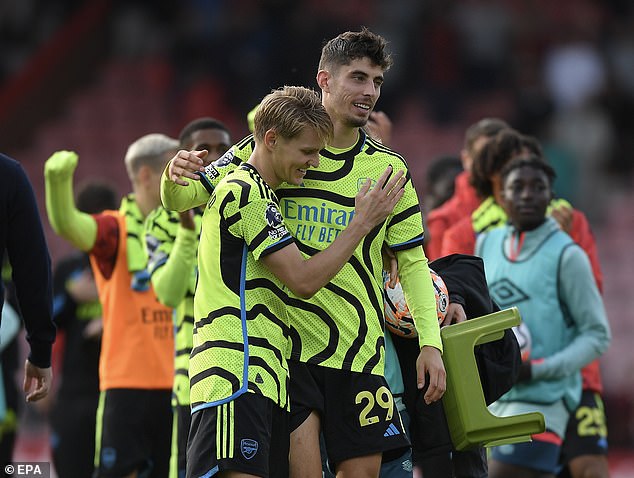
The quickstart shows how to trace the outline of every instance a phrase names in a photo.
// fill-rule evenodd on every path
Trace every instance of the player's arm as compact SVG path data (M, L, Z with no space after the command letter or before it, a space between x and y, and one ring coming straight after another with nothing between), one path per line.
M160 302L170 307L177 307L185 297L190 284L190 280L195 266L198 237L191 211L180 213L180 219L175 238L166 237L165 228L161 226L161 220L166 217L166 211L156 210L148 218L146 222L146 250L149 258L148 265L154 290Z
M603 293L603 276L601 268L595 239L588 220L584 213L574 209L570 235L575 242L582 248L587 255L590 262L594 277L600 293Z
M51 262L35 197L31 184L21 167L16 164L15 175L8 171L15 188L15 195L11 200L7 223L3 225L3 233L9 262L12 266L12 277L22 318L26 329L26 339L30 346L29 361L39 367L50 368L52 344L55 340L56 330L52 318L52 293Z
M423 388L425 384L425 375L429 374L429 386L424 398L428 404L441 398L446 388L446 375L441 355L442 345L436 309L435 296L427 260L421 246L396 252L399 268L399 275L408 306L418 332L420 352L417 362L418 387Z
M566 249L562 258L559 276L559 290L561 300L565 305L569 314L578 330L577 334L573 341L562 350L549 357L536 357L531 361L530 370L530 377L534 379L541 379L545 380L562 377L576 372L605 352L611 340L611 334L606 315L605 308L594 278L589 261L585 253L577 245Z
M45 189L47 213L52 227L56 233L70 242L77 248L83 251L90 251L95 243L97 235L97 223L91 215L79 211L75 204L73 188L73 175L78 163L78 155L72 151L57 151L45 162Z
M551 201L548 208L548 214L556 220L562 230L571 236L571 237L584 251L587 254L600 294L603 290L603 279L595 241L590 225L584 213L578 210L574 209L570 203L564 199L558 198Z
M389 167L377 182L377 186L370 190L370 180L366 182L355 198L355 212L352 220L331 245L308 259L304 258L295 243L262 257L265 266L279 278L295 295L304 298L309 298L330 281L351 257L361 240L376 226L383 223L403 195L403 171L398 171L388 182L387 179L392 172Z
M207 151L193 151L179 150L176 154L168 163L161 177L160 191L161 201L164 207L169 210L173 210L181 212L204 204L208 201L210 194L200 181L201 177L204 173L203 158L207 156Z
M399 275L407 303L418 333L420 347L433 346L442 352L442 343L440 337L440 330L437 317L435 296L427 259L421 247L416 247L411 249L401 250L396 252L399 268Z

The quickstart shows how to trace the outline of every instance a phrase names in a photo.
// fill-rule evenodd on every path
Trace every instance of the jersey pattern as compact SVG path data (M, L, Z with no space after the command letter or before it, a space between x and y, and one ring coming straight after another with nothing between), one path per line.
M288 409L288 368L286 360L289 352L289 323L286 304L287 294L282 284L263 264L259 259L292 243L292 238L279 211L278 200L273 192L255 170L249 164L243 164L217 184L204 212L199 250L199 278L194 301L194 315L193 347L190 362L190 376L192 411L227 402L246 392L260 394L272 400L282 408Z
M173 389L173 399L176 405L189 405L189 379L188 375L189 359L192 347L193 315L193 303L197 274L195 267L191 273L187 290L184 299L173 311L175 352L175 373ZM160 207L151 212L146 219L145 226L145 233L148 256L148 270L152 275L165 264L173 248L180 220L179 213ZM194 219L196 230L200 231L202 212L198 207L194 212Z
M385 241L395 251L422 246L424 235L422 216L417 194L413 186L406 162L403 157L368 137L361 131L358 141L351 149L338 153L327 149L321 151L319 168L307 170L303 185L294 186L283 183L276 191L284 219L300 250L306 257L311 256L330 245L354 216L355 196L368 178L374 183L390 164L397 171L405 168L407 180L403 197L385 223L371 231L357 248L353 256L332 281L308 301L289 296L289 312L291 323L291 359L356 372L384 374L384 321L381 248ZM231 149L231 159L239 158L245 162L250 156L254 142L246 138Z

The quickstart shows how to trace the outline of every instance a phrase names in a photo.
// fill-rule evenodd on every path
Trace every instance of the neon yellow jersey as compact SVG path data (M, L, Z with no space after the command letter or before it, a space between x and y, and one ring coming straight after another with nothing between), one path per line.
M309 300L290 298L289 312L291 323L291 359L338 369L383 375L384 371L384 311L381 249L384 242L396 251L422 246L424 231L418 197L408 172L404 195L386 222L371 232L357 248L353 256L332 281ZM329 246L354 216L355 196L368 177L375 182L390 164L396 171L407 168L404 158L361 132L357 143L346 151L321 150L319 168L308 170L301 186L281 185L276 191L280 203L282 216L302 253L311 256ZM246 138L231 149L232 160L239 159L246 161L251 154L253 143ZM437 324L434 311L433 321ZM439 333L436 341L440 344Z
M286 360L289 352L289 321L287 313L287 294L282 283L267 269L259 259L292 243L293 239L283 220L275 194L251 165L243 164L217 184L204 212L198 258L199 276L194 302L194 323L193 346L190 362L190 377L192 410L227 402L246 392L257 393L271 399L282 408L288 409L288 368Z
M177 405L189 405L189 379L188 375L189 359L192 347L193 313L193 301L197 275L195 264L183 274L169 273L161 278L172 282L168 289L173 289L174 282L186 282L183 295L173 312L174 328L175 362L175 373L173 389L173 396ZM152 276L153 282L155 276L166 264L174 248L180 221L178 213L158 207L149 214L145 222L145 236L146 250L148 254L148 270ZM196 228L195 233L197 237L200 231L202 212L196 209L194 216ZM159 292L161 288L155 287L159 300L163 300Z

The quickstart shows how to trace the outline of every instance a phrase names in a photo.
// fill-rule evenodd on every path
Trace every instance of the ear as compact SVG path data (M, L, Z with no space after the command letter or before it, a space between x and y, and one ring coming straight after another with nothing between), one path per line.
M266 149L270 149L274 148L275 143L278 138L277 132L273 129L270 129L265 132L264 137L264 145L268 148Z
M317 83L321 90L325 92L329 92L329 81L331 77L330 73L328 71L324 70L319 70L317 74L316 79Z

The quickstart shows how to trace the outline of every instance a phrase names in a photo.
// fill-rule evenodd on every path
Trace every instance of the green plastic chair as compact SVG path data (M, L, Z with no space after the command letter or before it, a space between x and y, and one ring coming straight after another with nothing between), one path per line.
M443 359L447 375L447 388L442 400L452 441L456 451L482 446L495 446L505 444L531 441L531 435L543 432L546 427L542 413L535 412L505 417L494 416L487 408L474 353L474 346L503 338L504 329L519 325L520 317L518 309L514 307L442 328L441 335L444 350Z

